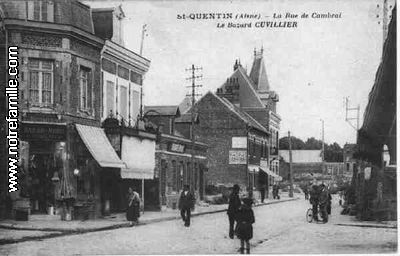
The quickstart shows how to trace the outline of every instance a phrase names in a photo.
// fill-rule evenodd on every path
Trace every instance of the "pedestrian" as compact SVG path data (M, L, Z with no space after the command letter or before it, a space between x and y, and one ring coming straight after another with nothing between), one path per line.
M190 188L189 185L184 185L183 190L181 193L178 204L178 208L180 209L180 213L185 226L188 227L190 226L191 210L194 209L195 198L193 194L190 192Z
M331 209L332 201L332 197L330 191L329 187L328 189L327 187L328 198L327 211L328 215L331 215Z
M261 185L260 189L261 203L264 203L265 198L266 186L264 183L263 185Z
M310 194L310 198L309 200L312 205L313 218L315 221L319 221L318 216L319 195L319 187L316 182L315 180L314 183L311 187Z
M309 198L309 193L307 185L304 189L305 200L308 200Z
M241 201L239 197L239 194L240 188L238 184L235 184L229 197L229 201L228 208L227 212L229 220L229 236L232 240L234 237L234 226L236 218L237 213L241 205Z
M253 210L251 208L253 201L249 198L244 198L243 203L239 209L237 213L237 219L236 234L238 238L239 238L241 243L240 252L242 254L244 254L245 249L246 250L246 254L250 254L250 244L249 240L252 239L253 235L253 229L252 225L255 221L254 214Z
M321 191L319 195L319 205L323 221L323 223L327 223L328 221L328 214L327 210L329 202L329 193L327 188L323 182L320 186L320 191Z
M126 215L127 220L130 221L131 225L138 224L138 219L140 216L140 197L138 193L131 187L129 187L128 192L128 205Z

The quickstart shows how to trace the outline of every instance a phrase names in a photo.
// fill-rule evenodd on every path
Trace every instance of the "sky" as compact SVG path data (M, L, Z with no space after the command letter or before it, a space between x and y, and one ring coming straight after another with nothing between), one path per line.
M271 89L280 94L277 111L281 118L280 137L287 136L288 130L293 135L304 140L310 137L322 138L322 120L324 120L324 137L326 143L338 142L342 147L346 142L356 143L356 131L346 122L345 97L349 97L349 107L360 107L360 126L362 125L363 115L379 64L382 50L382 0L311 0L303 1L289 0L249 1L126 1L84 1L92 7L111 7L121 4L126 16L123 30L126 47L138 53L140 52L142 25L147 24L146 36L143 45L143 56L151 61L150 68L144 79L144 105L178 105L189 91L190 82L185 79L191 75L186 69L194 65L203 69L197 72L204 77L199 83L203 86L199 90L203 95L209 91L215 92L233 72L233 65L236 59L240 59L242 66L250 71L253 59L254 48L264 48L264 60ZM177 19L178 14L224 13L260 15L260 19L233 19L223 20L201 19ZM273 14L306 14L327 13L341 13L341 18L323 19L312 18L274 19ZM256 21L297 21L297 28L254 28ZM217 23L252 23L252 28L217 28ZM356 118L356 111L351 111L348 116Z

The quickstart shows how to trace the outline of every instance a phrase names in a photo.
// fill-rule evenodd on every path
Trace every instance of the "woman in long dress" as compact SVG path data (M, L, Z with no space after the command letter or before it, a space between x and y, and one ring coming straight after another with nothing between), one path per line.
M138 223L138 219L140 216L140 197L138 193L131 187L129 187L128 192L128 204L126 216L127 220L131 222L131 225L137 224Z

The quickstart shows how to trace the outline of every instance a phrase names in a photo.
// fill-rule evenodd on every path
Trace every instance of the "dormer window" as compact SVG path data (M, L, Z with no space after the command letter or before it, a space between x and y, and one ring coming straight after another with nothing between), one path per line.
M28 20L42 21L47 22L54 22L54 5L53 1L28 1L27 10L27 16Z

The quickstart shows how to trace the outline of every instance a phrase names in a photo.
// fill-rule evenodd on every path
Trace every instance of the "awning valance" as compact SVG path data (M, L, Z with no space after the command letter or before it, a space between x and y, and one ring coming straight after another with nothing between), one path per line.
M154 179L155 157L155 141L147 139L140 139L136 137L123 136L122 143L122 154L121 152L122 159L126 164L126 168L121 168L121 177L124 179Z
M89 151L93 157L98 163L102 167L120 168L124 168L125 164L120 159L111 145L102 128L76 124L76 128L81 138Z
M253 172L254 173L258 171L259 167L260 166L254 165L248 165L248 168L249 172Z
M267 167L262 167L264 168L260 168L260 171L262 171L269 175L273 177L278 181L282 180L282 177L273 172Z

